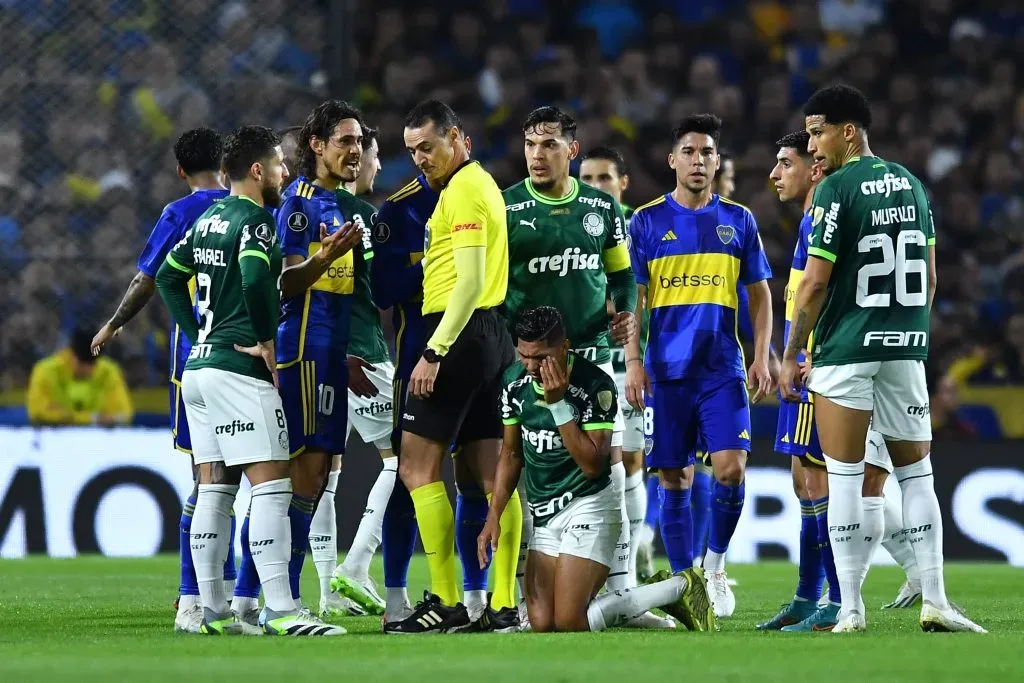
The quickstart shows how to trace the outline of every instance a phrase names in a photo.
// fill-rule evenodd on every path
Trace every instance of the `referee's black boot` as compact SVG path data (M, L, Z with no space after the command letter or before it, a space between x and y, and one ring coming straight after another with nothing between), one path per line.
M385 623L383 629L385 634L400 635L416 635L432 633L449 633L464 630L471 624L466 606L460 603L453 607L442 604L438 596L424 590L424 599L417 604L413 613L405 620Z

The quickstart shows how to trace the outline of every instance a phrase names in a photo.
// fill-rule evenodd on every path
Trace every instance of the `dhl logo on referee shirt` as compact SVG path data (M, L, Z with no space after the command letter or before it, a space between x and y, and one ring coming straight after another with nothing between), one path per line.
M482 229L480 225L475 223L465 223L461 224L453 225L451 232L453 233L472 230L480 230Z
M723 253L702 253L664 256L651 261L649 265L649 275L648 294L651 308L691 305L714 304L736 309L738 305L737 286L741 260L732 255Z

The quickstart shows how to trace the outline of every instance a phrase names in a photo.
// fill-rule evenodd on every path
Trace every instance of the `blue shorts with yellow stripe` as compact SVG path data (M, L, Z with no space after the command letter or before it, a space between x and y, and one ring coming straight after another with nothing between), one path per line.
M781 402L779 409L775 449L778 453L807 459L813 463L824 466L824 460L815 424L813 399L806 402L798 403Z
M170 420L175 449L191 455L192 451L191 437L181 390L180 381L172 380L169 384L169 400Z
M293 458L306 450L321 451L332 455L344 453L347 434L348 364L345 350L312 349L307 346L302 359L279 369L279 392L281 396L288 428L290 453Z

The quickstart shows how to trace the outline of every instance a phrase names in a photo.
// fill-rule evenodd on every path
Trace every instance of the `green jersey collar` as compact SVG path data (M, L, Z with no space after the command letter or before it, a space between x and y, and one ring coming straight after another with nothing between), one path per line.
M576 178L570 176L571 191L562 198L554 199L543 195L534 188L530 178L526 178L524 182L526 188L531 197L540 203L551 205L559 205L569 203L575 201L579 194L579 184Z

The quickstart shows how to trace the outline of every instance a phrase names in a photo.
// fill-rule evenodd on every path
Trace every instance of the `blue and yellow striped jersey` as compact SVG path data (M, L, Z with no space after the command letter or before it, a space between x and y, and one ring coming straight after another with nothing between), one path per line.
M630 253L637 283L647 287L647 305L651 315L645 365L652 380L697 379L716 377L746 377L743 353L738 337L739 317L738 288L771 278L771 271L760 240L755 219L747 208L714 195L707 207L697 210L685 209L667 194L635 211L630 228Z
M422 262L427 222L434 210L439 196L427 183L424 176L420 175L388 198L371 220L370 230L375 252L374 266L371 270L371 289L374 301L382 309L391 308L396 338L396 378L404 379L408 378L425 347L424 326L422 315L423 285L423 269Z
M358 269L367 268L365 261L372 253L360 244L357 248L337 259L309 290L297 296L282 299L281 321L278 329L277 352L279 367L285 367L302 360L306 346L345 350L349 342L351 311ZM344 215L335 192L312 184L307 178L300 176L284 191L282 205L276 212L278 235L284 257L297 255L306 258L320 250L320 225L324 223L331 234L353 217Z
M171 250L184 236L186 232L204 212L215 203L229 194L227 189L205 189L196 191L165 206L147 241L145 246L138 259L138 270L151 278L155 278L157 272ZM191 349L191 343L176 323L172 323L170 358L170 380L175 383L180 383L185 363ZM189 286L194 291L194 282Z

